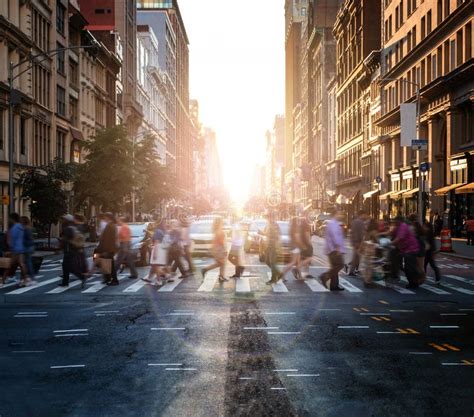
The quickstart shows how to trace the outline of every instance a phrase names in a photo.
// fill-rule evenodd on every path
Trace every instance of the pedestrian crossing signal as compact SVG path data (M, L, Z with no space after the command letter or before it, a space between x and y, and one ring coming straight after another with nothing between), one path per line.
M2 205L9 205L9 202L10 200L8 195L2 195Z

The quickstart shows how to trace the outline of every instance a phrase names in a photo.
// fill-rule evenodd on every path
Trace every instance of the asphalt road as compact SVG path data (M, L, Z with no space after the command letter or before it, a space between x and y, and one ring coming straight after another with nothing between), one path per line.
M247 256L247 275L238 282L232 280L222 285L216 283L217 273L209 272L204 283L200 275L168 285L160 290L122 276L119 287L101 287L99 277L92 279L84 291L77 285L63 291L57 287L61 265L52 259L45 263L38 286L19 291L14 285L0 289L0 307L1 417L40 416L114 417L119 416L452 416L474 416L474 262L439 256L443 274L443 285L437 287L428 282L426 287L407 292L404 287L365 289L359 279L345 278L346 291L339 293L326 292L313 280L298 283L289 276L287 282L273 287L265 285L268 271L253 254ZM317 240L313 276L324 272L326 263ZM198 269L210 260L196 259ZM148 268L139 268L141 276Z

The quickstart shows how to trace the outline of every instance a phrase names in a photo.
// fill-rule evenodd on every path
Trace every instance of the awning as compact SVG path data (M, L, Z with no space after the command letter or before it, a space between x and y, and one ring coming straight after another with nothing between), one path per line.
M411 197L415 194L419 192L419 187L412 189L404 193L403 193L402 197L406 198L410 198Z
M391 196L389 196L393 199L397 199L409 191L411 190L406 189L404 190L393 192Z
M353 203L357 196L359 195L360 191L361 190L356 190L353 194L349 199L350 203Z
M455 193L458 194L467 194L474 193L474 182L467 184L460 187L456 189Z
M464 185L465 184L459 183L458 184L454 184L443 187L434 191L434 194L438 196L446 195L449 192Z
M374 190L367 192L363 194L364 201L365 200L370 198L377 193L379 193L380 190Z
M76 140L83 141L84 139L82 132L82 131L73 127L70 127L70 129L72 136L73 140Z
M390 191L388 192L383 194L379 196L380 201L381 200L385 200L390 197L393 192L394 191Z
M336 203L340 205L347 204L348 202L348 198L341 194L339 194L336 199Z

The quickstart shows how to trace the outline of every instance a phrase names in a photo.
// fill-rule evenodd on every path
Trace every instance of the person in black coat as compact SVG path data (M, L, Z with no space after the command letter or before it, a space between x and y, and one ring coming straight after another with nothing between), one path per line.
M97 252L102 259L111 259L111 274L104 274L104 282L108 285L118 285L119 283L117 276L117 273L114 260L114 257L118 250L117 245L117 228L112 213L106 213L104 217L107 223L100 237L99 244L97 248Z
M435 237L433 227L428 221L425 221L424 227L425 239L427 246L426 253L425 251L424 268L426 274L428 265L431 266L435 274L436 283L439 283L441 279L440 271L436 263L435 259L435 255L437 252Z

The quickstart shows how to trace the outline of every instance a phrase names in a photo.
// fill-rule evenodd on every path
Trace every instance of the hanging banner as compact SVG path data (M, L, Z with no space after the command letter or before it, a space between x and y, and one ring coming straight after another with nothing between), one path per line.
M400 134L400 145L404 147L412 147L412 141L417 139L416 131L417 113L417 107L416 103L404 103L400 105L401 136Z

